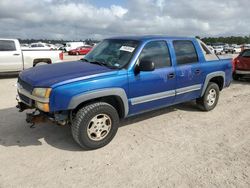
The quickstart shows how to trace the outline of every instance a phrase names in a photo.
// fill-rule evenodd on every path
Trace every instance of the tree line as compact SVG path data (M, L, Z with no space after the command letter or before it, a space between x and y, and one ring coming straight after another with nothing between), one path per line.
M202 38L202 41L206 43L207 44L223 43L226 44L236 44L240 45L241 44L250 44L250 35L248 36L238 36L222 37L206 37Z
M223 43L226 44L250 44L250 35L248 36L239 36L221 37L206 37L202 38L198 36L195 37L198 38L205 42L207 44ZM41 42L55 44L60 43L58 44L63 44L67 42L78 42L79 40L78 41L72 40L62 40L64 39L59 40L41 39L19 39L20 43L28 43L28 44L32 43ZM81 42L92 43L96 43L100 41L93 39L86 39L84 40L80 40Z
M65 40L61 39L59 40L43 39L18 39L20 43L24 44L28 44L40 42L44 43L53 44L65 44L67 42L86 42L88 44L100 42L97 40L92 39L78 40Z

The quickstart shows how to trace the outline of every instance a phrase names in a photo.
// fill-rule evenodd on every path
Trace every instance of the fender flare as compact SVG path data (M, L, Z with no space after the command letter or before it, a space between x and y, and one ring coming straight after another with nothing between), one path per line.
M206 77L202 90L201 96L203 96L207 87L207 86L209 82L212 78L220 76L223 77L223 82L224 80L223 87L224 89L225 85L225 72L223 71L217 71L215 72L209 73Z
M106 88L108 89L104 89L96 90L80 94L73 97L72 98L69 103L68 108L69 109L74 109L79 105L82 103L87 101L90 100L102 97L112 96L116 96L120 98L122 101L124 109L124 116L125 118L128 114L129 110L128 99L125 91L121 88Z

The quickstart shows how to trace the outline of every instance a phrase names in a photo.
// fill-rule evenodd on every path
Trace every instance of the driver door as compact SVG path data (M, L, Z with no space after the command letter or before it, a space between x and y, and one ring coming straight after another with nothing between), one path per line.
M148 61L154 62L155 66L155 71L143 72L145 71L133 72L133 71L129 73L129 102L130 108L129 114L135 114L152 109L170 105L174 102L175 96L175 89L176 81L175 70L172 65L168 46L166 41L151 41L146 44L143 49L137 61L137 67L142 59Z

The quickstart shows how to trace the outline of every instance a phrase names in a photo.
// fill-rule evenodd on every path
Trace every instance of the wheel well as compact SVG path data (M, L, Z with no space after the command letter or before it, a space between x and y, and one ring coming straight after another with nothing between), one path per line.
M119 96L111 95L113 96L108 96L92 99L84 102L78 105L73 111L73 113L75 113L84 106L86 106L88 104L96 102L105 102L111 105L116 109L118 113L120 118L124 118L125 114L125 111L124 106L122 100Z
M51 64L52 63L51 59L47 58L42 58L40 59L34 59L33 64L33 66L35 66L39 63L44 63Z
M222 76L218 76L213 78L209 81L215 83L219 86L220 91L221 89L222 91L224 84L224 78Z

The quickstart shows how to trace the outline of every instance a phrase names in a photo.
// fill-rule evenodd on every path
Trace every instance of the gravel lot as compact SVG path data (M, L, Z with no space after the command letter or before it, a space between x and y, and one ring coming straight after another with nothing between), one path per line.
M210 112L200 112L193 102L186 103L134 117L124 121L113 141L105 147L94 151L83 151L76 145L71 136L70 127L61 127L47 123L37 125L31 130L25 121L25 113L19 113L15 107L16 84L16 78L0 78L0 187L83 187L210 187L250 187L250 79L237 82L233 82L230 88L224 90L221 94L217 108Z

